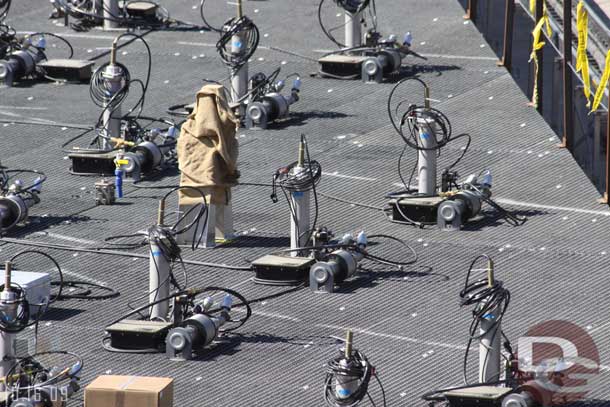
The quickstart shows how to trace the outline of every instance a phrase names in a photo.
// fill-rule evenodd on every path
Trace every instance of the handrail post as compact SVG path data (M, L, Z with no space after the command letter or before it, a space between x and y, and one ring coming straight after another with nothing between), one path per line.
M476 22L477 6L478 1L476 0L468 0L467 11L465 15L464 14L464 19L468 19L472 21L472 22Z
M564 101L563 106L563 134L561 147L570 149L572 147L573 119L573 86L571 65L572 63L572 0L564 0L563 3L563 88L564 91L563 96Z
M512 66L512 52L513 34L514 12L515 7L514 0L506 0L505 13L504 31L503 46L503 54L501 59L498 63L498 66L504 66L510 73Z
M543 80L544 65L543 56L543 47L536 51L536 55L538 63L537 76L536 80L537 88L537 100L533 101L537 106L537 110L541 115L543 112L543 89L544 91ZM536 1L535 16L535 25L543 18L544 8L544 0Z

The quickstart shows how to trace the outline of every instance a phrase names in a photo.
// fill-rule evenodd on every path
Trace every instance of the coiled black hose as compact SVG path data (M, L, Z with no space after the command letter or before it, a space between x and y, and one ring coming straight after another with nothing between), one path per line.
M343 356L335 358L328 362L325 383L324 397L327 405L333 407L353 407L357 405L366 397L371 398L368 391L371 378L375 378L381 389L383 398L383 406L386 406L385 392L374 368L363 353L357 350L352 350L348 364L342 363L345 359ZM339 376L348 376L359 382L357 389L346 398L338 398L335 393L333 383Z
M493 278L493 260L487 255L483 254L476 257L471 263L466 276L464 287L459 294L461 306L474 306L472 313L472 320L469 329L469 336L464 357L463 368L463 377L465 385L469 385L467 378L467 365L470 349L473 342L480 339L482 335L478 333L481 319L493 312L498 312L498 315L489 329L493 330L500 325L503 318L510 303L510 291L504 287L501 281ZM471 274L476 264L483 259L487 261L487 271L492 274L472 282L470 280ZM502 331L496 333L504 336Z
M11 4L11 0L0 0L0 22L2 22L6 17L10 8Z
M222 60L228 65L234 69L238 69L248 61L252 57L258 46L260 35L257 26L246 16L239 18L233 18L226 22L223 27L221 36L216 45L216 47ZM237 53L232 51L233 39L235 35L241 35L242 41L239 45L241 52Z

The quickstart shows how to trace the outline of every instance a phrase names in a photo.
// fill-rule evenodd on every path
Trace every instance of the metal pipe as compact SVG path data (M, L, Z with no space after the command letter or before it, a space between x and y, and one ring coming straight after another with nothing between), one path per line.
M104 24L104 30L111 30L119 28L119 24L118 20L119 14L119 9L118 0L104 0L103 4L104 4L103 10Z
M477 0L468 0L467 12L464 18L476 22L477 10Z
M165 210L165 200L161 200L159 201L158 214L158 219L157 223L159 226L163 226L164 222Z
M5 264L5 277L4 290L6 290L10 291L11 287L11 280L12 264L10 261L6 261Z
M160 299L169 297L170 287L170 265L161 248L150 238L149 269L149 302L153 303ZM169 308L169 300L152 305L150 308L150 320L159 319L166 320Z
M572 62L572 0L563 0L563 77L563 128L563 136L561 146L570 149L572 146L573 120L573 86L571 66Z
M606 146L606 170L605 174L606 181L604 197L602 202L608 204L610 195L610 107L608 108L607 121ZM610 92L610 87L609 90Z
M540 114L543 114L543 94L544 86L543 81L544 63L543 59L544 49L542 48L535 52L538 63L538 68L536 73L537 77L536 79L537 89L537 99L533 102L537 104L537 109ZM536 2L535 15L535 25L543 18L544 12L544 1L540 0ZM545 36L544 32L540 34Z
M352 348L353 338L353 334L351 329L348 329L346 333L345 350L345 358L347 359L351 359Z
M512 51L513 35L514 13L515 7L514 0L506 0L505 15L504 29L503 50L503 54L502 58L499 62L498 66L504 66L510 73L512 66Z
M501 324L498 320L500 312L499 308L496 307L485 315L480 320L480 334L479 357L479 383L489 383L496 382L500 379L501 367Z
M243 7L242 0L237 0L237 4L236 2L237 8L237 16L238 18L242 18L243 16Z
M345 44L346 48L354 48L362 46L361 16L361 12L355 13L356 14L345 11Z

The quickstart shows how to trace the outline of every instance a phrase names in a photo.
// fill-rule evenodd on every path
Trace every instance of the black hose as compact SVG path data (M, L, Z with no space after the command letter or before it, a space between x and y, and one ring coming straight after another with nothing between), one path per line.
M258 47L260 34L256 24L246 16L239 18L233 18L226 22L223 27L221 36L216 45L217 50L222 60L233 69L237 70L251 58ZM235 53L231 51L234 36L239 35L242 37L241 52Z

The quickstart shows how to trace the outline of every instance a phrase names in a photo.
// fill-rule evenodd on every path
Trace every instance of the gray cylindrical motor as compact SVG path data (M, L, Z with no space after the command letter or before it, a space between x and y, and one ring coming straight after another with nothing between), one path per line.
M502 407L533 407L537 405L537 403L529 392L525 391L526 392L514 393L510 394L505 397L502 402Z
M218 317L214 317L204 313L195 314L182 322L181 326L171 329L166 336L166 355L173 360L188 360L192 359L194 350L203 348L211 343L216 337L220 328L226 321L230 319L229 313L232 303L232 298L228 295L223 299L222 309ZM209 309L213 303L210 298L203 309Z
M327 261L318 262L313 265L310 270L310 288L314 291L324 291L329 293L334 291L334 285L347 279L356 274L358 266L358 262L362 260L364 256L362 251L340 249L331 253ZM362 250L366 247L366 236L362 231L357 238L358 247ZM344 236L344 240L353 241L350 235L349 239Z
M388 75L399 70L402 64L402 55L399 49L395 48L384 48L377 52L376 55L365 60L362 64L362 80L365 82L373 82L380 83L383 79L384 75Z
M8 86L12 86L14 82L25 76L32 74L35 72L37 64L45 58L44 53L39 49L35 47L30 47L18 50L6 56L6 60L0 62L0 83L2 82Z
M255 101L250 103L247 109L246 123L248 128L259 128L263 129L267 128L268 124L274 121L283 119L289 116L289 107L293 104L299 101L299 94L302 81L298 78L293 81L291 93L288 97L284 96L280 92L284 85L282 80L275 85L276 91L263 96L261 100Z
M21 181L17 181L9 188L9 192L7 195L0 197L0 230L5 231L11 229L28 218L29 208L30 208L40 201L38 195L41 189L40 177L35 182L35 186L30 190L31 194L25 194L21 192Z
M466 187L440 204L438 210L437 224L440 229L453 231L460 230L461 226L469 219L473 218L480 212L483 201L491 196L491 186L492 180L490 171L486 171L480 184L477 181L475 176L469 176L471 177L464 183Z
M160 145L153 141L145 141L139 144L130 151L125 153L121 153L121 158L127 160L128 164L123 164L121 168L128 175L132 177L136 180L139 180L140 174L149 172L164 163L164 155L175 146L175 139L177 131L175 127L170 127L167 132L164 144ZM153 134L153 140L161 133L158 129Z

